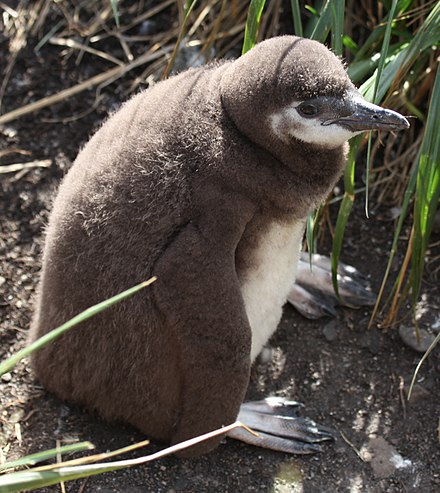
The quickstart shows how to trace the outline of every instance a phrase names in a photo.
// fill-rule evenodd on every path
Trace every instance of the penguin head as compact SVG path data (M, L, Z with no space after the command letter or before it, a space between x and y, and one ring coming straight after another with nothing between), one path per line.
M269 137L287 145L300 141L324 148L333 149L341 146L355 135L364 131L377 129L396 130L410 127L408 121L398 113L372 104L364 100L350 80L340 59L322 44L312 40L291 36L282 36L261 42L246 54L229 65L222 78L220 90L224 108L237 127L251 139L263 144Z

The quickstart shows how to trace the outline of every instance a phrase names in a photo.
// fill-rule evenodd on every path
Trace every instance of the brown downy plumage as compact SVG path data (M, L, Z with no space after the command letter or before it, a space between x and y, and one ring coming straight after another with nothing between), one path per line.
M48 225L37 311L32 324L32 339L39 337L90 306L155 275L159 279L152 286L80 325L34 355L32 362L39 381L62 399L79 403L109 419L129 422L152 438L175 443L234 422L245 394L252 361L277 325L285 298L294 276L305 215L328 194L343 169L347 147L345 141L358 130L334 122L351 114L346 108L356 93L339 59L318 42L292 37L282 37L263 42L237 61L221 63L187 71L133 97L109 118L83 149L61 185ZM317 132L308 126L315 110L297 106L306 99L318 107L319 131L324 143L314 140ZM219 443L216 439L190 450L187 455L205 452Z

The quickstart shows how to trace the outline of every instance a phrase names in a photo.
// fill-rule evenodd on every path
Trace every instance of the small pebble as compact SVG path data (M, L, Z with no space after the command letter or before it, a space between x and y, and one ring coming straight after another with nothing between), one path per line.
M338 336L338 323L340 323L336 320L332 320L325 325L323 329L323 334L325 338L328 342L332 342L336 340Z
M15 128L11 127L1 127L0 130L2 134L6 137L11 139L17 136L18 131Z
M361 347L365 348L370 351L371 354L376 355L380 353L383 343L383 334L379 330L375 329L368 329L363 335L361 339Z
M10 372L3 374L1 377L1 379L5 382L10 382L12 380L12 376Z
M417 336L416 329L412 326L403 326L403 325L399 327L399 334L404 343L416 351L422 353L426 352L426 351L435 339L435 335L431 334L424 329L423 328L419 329L419 339Z
M432 323L430 327L434 332L439 333L440 331L440 317L439 315L433 323Z
M266 364L273 360L274 354L275 353L273 348L269 346L264 346L262 350L259 355L259 362L263 364Z
M156 24L154 21L150 20L145 20L140 24L138 32L139 35L143 36L152 34L156 28Z

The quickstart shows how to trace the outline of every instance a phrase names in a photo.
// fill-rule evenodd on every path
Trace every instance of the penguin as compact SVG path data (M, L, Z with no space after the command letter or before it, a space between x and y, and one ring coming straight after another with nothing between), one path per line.
M109 420L127 422L158 441L174 444L232 423L238 417L267 432L271 448L306 453L320 450L319 443L332 437L326 429L296 416L282 416L297 404L274 399L242 406L249 380L251 364L278 325L288 293L295 276L307 214L325 198L342 173L346 160L348 138L369 129L397 130L409 127L406 119L397 113L366 102L351 82L340 59L318 42L289 35L263 41L238 60L217 62L180 73L134 96L109 118L83 148L59 188L48 223L36 310L31 326L31 340L35 340L88 307L155 275L158 279L150 287L88 320L34 354L31 362L39 382L61 399L81 405ZM215 438L183 452L183 456L199 455L215 448L221 439ZM254 438L259 445L267 436Z

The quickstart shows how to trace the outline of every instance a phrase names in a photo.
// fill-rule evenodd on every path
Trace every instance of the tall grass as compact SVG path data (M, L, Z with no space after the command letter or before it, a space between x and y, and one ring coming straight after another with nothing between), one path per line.
M302 26L298 2L291 2L295 31L308 33L311 38L324 41L330 37L330 43L336 54L344 54L341 46L345 45L345 55L353 60L347 67L349 73L356 82L364 81L359 90L366 99L377 104L394 102L401 111L409 110L424 123L422 148L417 159L417 175L408 181L405 193L398 199L402 206L402 215L396 229L388 267L374 313L376 314L383 295L393 259L397 250L398 240L409 202L414 201L413 232L407 250L407 262L403 265L394 288L394 296L386 321L387 325L394 322L405 293L411 292L414 307L420 294L424 268L424 260L439 199L439 142L440 128L438 103L440 87L437 83L432 87L430 109L426 121L423 113L428 108L416 108L407 101L399 101L395 92L410 95L417 90L417 86L436 66L433 49L440 44L440 4L432 2L425 3L393 0L389 3L379 2L385 15L359 48L343 31L349 20L352 6L344 8L344 1L324 2L320 10L314 10L312 18ZM332 253L332 270L334 286L337 293L337 267L343 244L343 240L355 198L355 170L359 149L364 144L363 137L352 139L348 163L344 175L344 195L340 206L334 231ZM369 188L371 165L372 136L369 135L367 150L366 185L365 204L368 215ZM308 221L307 238L311 252L315 249L314 240L316 236L316 218ZM407 281L402 282L411 258L411 269ZM411 168L412 163L408 161L406 165ZM414 194L415 180L418 185ZM315 228L314 232L309 231L311 227Z

